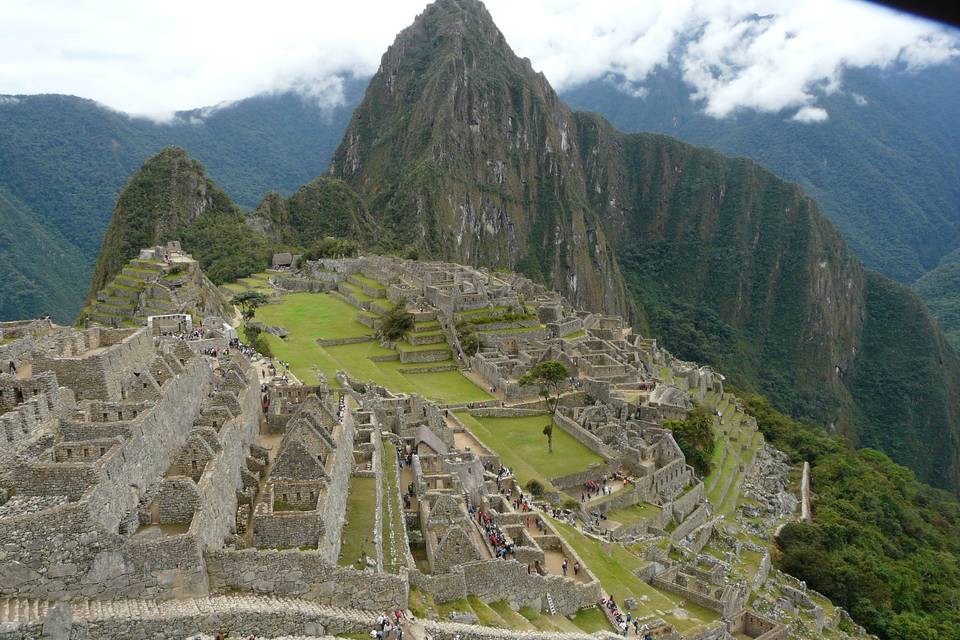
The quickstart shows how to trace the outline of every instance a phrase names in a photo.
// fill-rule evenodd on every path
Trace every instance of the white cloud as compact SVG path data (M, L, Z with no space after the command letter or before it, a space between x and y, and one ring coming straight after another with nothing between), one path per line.
M258 93L294 88L324 107L343 101L342 74L372 75L384 50L425 5L423 0L355 0L347 3L283 0L273 2L166 0L160 4L120 0L39 0L27 3L6 3L0 18L0 93L68 93L92 98L121 111L167 118L172 111L227 103ZM642 97L650 72L675 62L706 113L720 118L742 109L770 111L815 109L819 95L841 90L844 69L900 66L911 69L942 63L959 55L956 32L870 4L844 0L486 0L488 8L518 55L529 57L558 89L614 75L625 92Z
M824 109L820 107L808 106L804 106L797 111L791 119L798 122L805 123L814 123L826 121L829 116L828 112Z

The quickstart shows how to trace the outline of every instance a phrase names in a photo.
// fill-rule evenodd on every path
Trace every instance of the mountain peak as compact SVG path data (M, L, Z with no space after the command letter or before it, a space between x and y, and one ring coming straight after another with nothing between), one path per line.
M191 158L185 150L176 146L168 146L147 160L126 184L119 197L101 247L88 298L92 300L100 289L142 248L178 238L181 230L194 222L202 215L215 212L222 212L238 215L239 211L226 194L213 184L201 163Z
M587 205L581 158L575 147L575 121L544 77L513 52L483 4L474 0L440 0L427 7L388 49L331 163L330 174L347 182L365 199L368 210L382 218L387 233L380 239L387 249L415 248L419 255L518 270L567 294L573 302L597 310L628 311L623 281L608 249L602 226Z

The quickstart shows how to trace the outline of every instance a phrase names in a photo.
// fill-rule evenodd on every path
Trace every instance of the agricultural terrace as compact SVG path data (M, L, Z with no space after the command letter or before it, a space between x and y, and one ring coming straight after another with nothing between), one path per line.
M407 370L424 367L420 365L400 363L397 351L383 347L372 337L371 330L356 319L357 309L342 299L330 294L296 293L281 295L279 301L259 308L254 319L264 325L281 327L289 333L285 339L267 333L267 338L275 357L288 362L294 374L306 384L317 384L319 373L324 373L332 383L337 370L343 370L356 379L374 382L398 393L417 393L429 399L443 403L458 403L488 400L491 396L456 370L422 373L412 373ZM370 337L363 342L323 347L316 341ZM417 346L400 343L399 348L417 349ZM436 366L452 363L448 361L429 364ZM374 361L373 357L394 359Z
M551 519L559 534L572 547L601 583L603 590L621 603L627 597L635 597L639 606L635 613L641 620L647 617L659 617L672 624L682 633L698 626L711 623L719 619L719 614L666 591L660 591L638 577L634 572L648 563L618 544L606 544L595 538L587 536L565 522Z
M710 392L705 398L705 402L714 414L721 414L715 418L716 444L711 462L711 473L705 480L705 489L709 500L718 514L731 518L742 501L741 490L747 470L763 443L762 434L748 423L747 416L738 410L730 393L722 396Z

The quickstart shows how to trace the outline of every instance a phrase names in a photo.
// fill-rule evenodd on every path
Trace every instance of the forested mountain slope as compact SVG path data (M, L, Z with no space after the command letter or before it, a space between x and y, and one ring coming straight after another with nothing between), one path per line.
M913 466L924 480L955 489L960 485L958 382L960 363L913 292L867 272L814 201L797 186L744 159L732 159L655 134L622 134L599 116L572 113L539 74L514 55L483 5L473 0L441 0L429 6L390 46L332 161L330 173L354 187L380 225L383 248L414 249L423 255L517 269L551 285L586 307L615 312L627 310L679 355L714 363L739 386L762 391L793 414L831 424L857 442L880 445L896 459ZM898 371L905 356L916 366L910 373ZM878 411L885 401L896 411Z
M72 320L80 309L111 212L125 183L147 158L169 145L179 145L205 164L218 183L244 208L253 209L271 189L288 195L325 169L355 104L366 85L366 79L346 79L344 106L326 110L294 93L258 96L224 107L183 112L166 125L109 110L89 100L59 95L17 96L0 99L0 186L19 201L23 224L17 228L23 246L51 246L50 255L56 255L64 268L31 269L27 262L12 261L10 275L22 281L21 293L0 299L0 318L7 320L45 310L63 323Z
M562 97L575 108L598 112L624 132L658 131L695 144L709 146L729 155L748 156L783 178L801 183L837 227L866 266L908 284L937 266L942 257L960 246L960 132L955 125L960 116L960 60L949 64L913 72L900 68L845 71L842 91L817 98L830 117L824 122L806 123L792 120L789 113L761 113L745 109L721 120L708 116L690 97L691 88L683 82L677 69L658 70L644 85L646 90L640 98L617 90L617 79L597 80L564 92Z

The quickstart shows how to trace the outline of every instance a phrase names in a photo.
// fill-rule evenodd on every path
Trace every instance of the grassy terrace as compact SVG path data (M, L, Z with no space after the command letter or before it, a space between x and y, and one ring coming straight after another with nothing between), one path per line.
M525 333L539 331L545 329L545 325L535 325L537 326L509 328L491 329L485 329L479 328L474 330L476 333L489 334L506 334Z
M613 510L606 513L609 519L620 523L627 526L639 523L652 517L659 513L662 510L658 506L646 503L642 503L632 506Z
M398 481L397 457L395 447L387 440L383 440L382 476L384 496L383 513L381 514L382 540L384 559L384 570L390 573L398 573L405 562L405 549L403 509L397 491ZM393 525L392 534L390 523L392 514Z
M317 339L333 339L371 337L371 329L356 320L357 310L346 301L329 294L296 293L282 296L278 303L267 305L257 310L256 320L267 325L283 327L290 333L285 340L267 333L267 339L276 357L289 362L295 375L306 384L314 384L318 382L317 372L323 372L332 382L337 369L345 370L356 378L376 382L395 392L418 393L438 402L469 402L487 400L491 396L456 370L425 374L404 373L408 369L439 364L451 364L450 359L440 363L418 364L403 364L396 360L376 362L369 359L373 356L399 356L398 352L382 347L372 339L352 344L322 347L317 343ZM443 344L407 348L417 350L445 348Z
M567 524L553 520L553 524L567 543L571 545L590 570L600 581L605 592L614 596L619 603L627 596L635 596L639 605L636 616L657 616L672 624L682 633L702 624L707 624L719 619L719 613L696 605L670 593L659 591L636 576L634 571L647 563L619 545L609 545L609 550L598 540L586 536Z
M538 631L576 633L592 633L599 630L612 630L600 610L596 608L583 609L569 618L559 615L551 615L526 608L514 612L505 601L485 603L475 596L444 603L435 603L430 595L411 587L410 594L410 610L418 617L440 619L446 619L450 613L456 611L476 614L479 624L498 628L522 631Z
M376 503L376 479L364 477L351 477L346 514L347 520L342 532L342 543L338 564L346 566L359 566L358 561L365 557L376 558L374 534Z
M382 284L376 280L363 275L358 273L350 275L350 278L370 287L381 289L387 288Z
M719 397L711 392L705 399L706 405L722 414L716 424L717 445L711 460L711 474L704 480L707 496L717 513L731 518L735 512L740 501L740 493L744 477L741 467L746 468L764 441L761 433L748 428L745 414L738 412L730 396Z
M595 463L603 459L557 426L553 431L554 453L548 451L546 437L541 433L549 418L547 414L515 418L472 417L468 412L457 412L457 417L489 448L500 456L504 465L512 469L523 486L531 479L537 479L546 486L550 486L549 479L583 470Z

